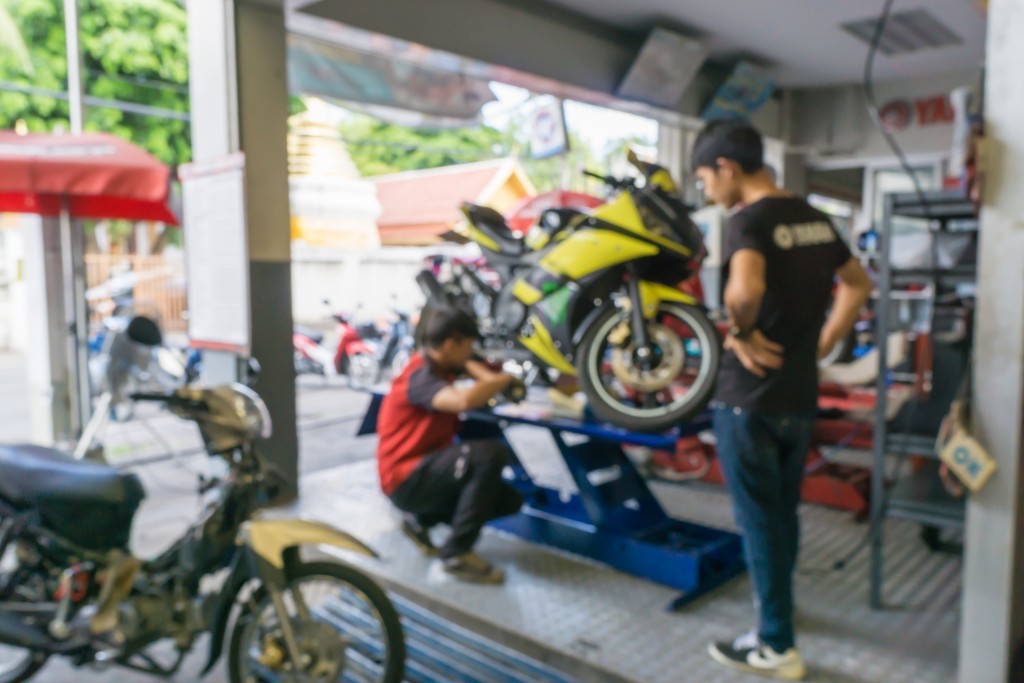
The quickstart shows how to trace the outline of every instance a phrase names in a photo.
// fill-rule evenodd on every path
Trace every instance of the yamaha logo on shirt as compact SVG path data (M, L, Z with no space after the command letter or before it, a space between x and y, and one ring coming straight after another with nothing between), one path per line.
M775 229L773 235L776 246L783 250L788 250L797 247L815 246L835 242L837 238L835 233L830 224L824 221L792 225L778 225Z

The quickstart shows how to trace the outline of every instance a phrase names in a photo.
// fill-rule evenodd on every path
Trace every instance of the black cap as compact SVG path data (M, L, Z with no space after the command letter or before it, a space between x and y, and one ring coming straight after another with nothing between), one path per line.
M764 150L762 137L755 127L743 120L719 120L708 123L698 135L694 143L691 156L691 166L693 170L702 167L717 168L717 158L724 158L735 162L748 174L760 170L764 165Z
M481 339L482 336L479 331L475 318L463 310L448 306L433 307L429 306L424 310L423 315L427 316L423 340L428 347L439 348L447 339Z

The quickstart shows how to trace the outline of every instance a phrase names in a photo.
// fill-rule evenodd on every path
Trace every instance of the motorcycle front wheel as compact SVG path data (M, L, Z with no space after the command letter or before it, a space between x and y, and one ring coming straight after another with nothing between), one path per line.
M285 680L313 683L331 683L349 679L377 683L400 683L404 675L405 645L401 623L393 605L381 588L366 575L348 566L327 562L303 563L292 575L283 597L304 661L298 673L290 664L287 647L270 597L265 590L259 589L245 605L234 626L230 640L228 665L231 683L267 683ZM311 618L306 623L299 619L292 596L293 591L300 591Z
M717 331L702 309L694 306L664 302L653 319L646 321L648 344L644 349L637 344L629 310L610 307L594 321L581 342L576 355L577 369L581 385L592 411L600 418L625 429L642 432L665 431L698 414L705 408L713 393L720 357L720 341Z
M0 603L0 610L3 610L3 601L11 599L20 602L46 603L47 599L45 583L42 577L36 574L27 574L18 568L15 544L11 543L0 561L0 585L7 587L7 591ZM0 683L20 683L32 679L46 663L48 658L47 654L7 645L0 645Z

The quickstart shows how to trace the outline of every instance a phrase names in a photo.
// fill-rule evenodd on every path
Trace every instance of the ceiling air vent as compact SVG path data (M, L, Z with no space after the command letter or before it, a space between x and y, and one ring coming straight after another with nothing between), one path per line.
M906 54L924 50L939 48L962 44L963 40L926 9L917 9L892 14L887 22L879 43L879 50L886 55ZM870 46L879 22L877 17L840 24L841 28Z

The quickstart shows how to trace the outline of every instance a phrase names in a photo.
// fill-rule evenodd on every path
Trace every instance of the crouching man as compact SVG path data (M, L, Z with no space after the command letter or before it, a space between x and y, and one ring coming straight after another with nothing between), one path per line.
M515 381L510 375L494 372L472 358L474 341L480 337L474 318L461 311L446 308L429 312L421 351L414 355L382 402L378 420L378 465L382 490L403 514L402 530L426 555L439 555L445 571L460 580L493 584L503 582L505 573L472 551L483 527L488 521L517 512L523 503L523 495L502 480L502 471L511 458L508 450L501 442L490 440L455 442L461 422L458 413L480 408ZM429 532L434 525L450 524L451 533L440 548L434 547ZM467 386L453 386L454 379L465 374L475 381Z

